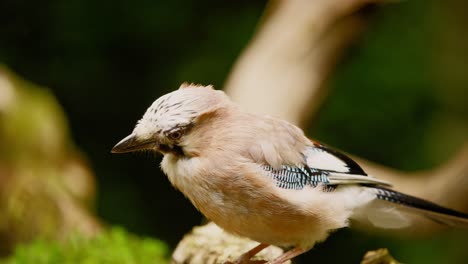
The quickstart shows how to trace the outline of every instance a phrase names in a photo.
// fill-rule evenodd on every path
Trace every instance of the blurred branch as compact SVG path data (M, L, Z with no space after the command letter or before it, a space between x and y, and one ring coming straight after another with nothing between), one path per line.
M252 41L236 63L225 85L226 92L236 101L247 110L254 112L267 113L290 121L296 124L301 124L314 114L318 109L323 98L327 91L323 84L333 69L338 59L348 45L363 29L365 24L362 17L353 13L369 2L379 2L375 1L351 0L347 1L337 0L318 0L314 1L302 0L282 1L270 1L263 23Z
M318 0L314 1L300 0L284 1L271 1L267 8L263 22L254 38L237 62L225 86L227 93L245 109L253 112L264 113L282 118L299 125L303 125L315 115L327 93L327 88L324 84L340 56L346 48L363 29L365 25L364 21L357 11L367 4L380 1L351 0L347 1L335 0ZM468 211L468 143L466 143L454 157L441 166L428 171L410 173L398 171L357 158L366 170L371 174L393 183L397 189L462 211ZM428 233L438 229L435 224L413 226L413 231L419 233Z

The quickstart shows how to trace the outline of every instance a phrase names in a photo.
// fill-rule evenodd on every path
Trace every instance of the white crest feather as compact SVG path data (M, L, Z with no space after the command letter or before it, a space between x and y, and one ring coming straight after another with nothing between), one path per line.
M221 91L215 91L212 86L203 86L183 83L181 88L177 90L162 96L155 101L147 110L143 116L138 122L134 130L134 133L142 137L148 136L152 133L164 131L172 128L176 126L181 126L189 124L201 113L220 101L227 101L229 100L225 94Z

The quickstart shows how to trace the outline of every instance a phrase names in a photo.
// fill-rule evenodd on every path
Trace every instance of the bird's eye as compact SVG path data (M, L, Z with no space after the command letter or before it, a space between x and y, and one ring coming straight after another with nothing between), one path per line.
M177 131L170 132L168 136L173 140L177 140L181 138L182 134L183 134L181 130L175 130Z

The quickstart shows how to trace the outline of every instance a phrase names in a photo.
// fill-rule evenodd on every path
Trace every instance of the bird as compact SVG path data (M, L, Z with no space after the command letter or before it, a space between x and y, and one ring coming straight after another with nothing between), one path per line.
M309 139L300 128L288 122L274 117L246 112L229 98L222 90L217 90L211 85L206 86L184 82L179 88L155 100L137 123L132 133L116 144L110 152L117 153L148 151L162 154L161 168L173 186L184 194L201 213L227 232L259 242L258 246L242 254L234 263L246 263L259 252L271 244L288 250L267 264L281 264L312 249L316 243L324 241L333 231L349 226L351 220L367 222L378 228L390 229L407 227L416 224L410 215L418 215L442 224L454 226L468 227L468 214L444 207L423 199L408 195L394 190L390 183L367 174L359 164L346 155L317 141Z

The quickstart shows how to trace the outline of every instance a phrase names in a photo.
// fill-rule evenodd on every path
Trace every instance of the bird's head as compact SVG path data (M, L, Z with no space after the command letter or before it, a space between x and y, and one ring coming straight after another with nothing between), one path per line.
M230 105L230 101L226 95L221 91L214 90L212 86L203 86L184 83L180 88L157 99L147 110L143 116L138 122L132 133L115 145L111 152L114 153L122 153L146 150L155 151L165 154L171 153L177 155L186 155L185 151L189 148L191 132L197 128L205 120L218 110L223 107Z

